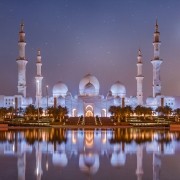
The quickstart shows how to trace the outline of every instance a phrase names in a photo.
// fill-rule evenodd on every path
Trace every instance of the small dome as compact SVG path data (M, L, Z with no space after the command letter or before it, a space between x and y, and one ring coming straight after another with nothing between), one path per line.
M66 86L67 85L62 82L60 80L58 83L54 85L53 90L53 96L56 97L62 96L66 96L66 95L68 91L68 87Z
M90 74L86 74L88 75L84 76L82 80L80 81L79 86L79 94L82 95L88 95L86 94L90 93L90 95L98 95L99 93L99 89L100 87L99 82L96 77Z
M112 85L110 91L111 91L113 96L116 96L125 97L126 93L126 89L124 85L119 81L118 81Z

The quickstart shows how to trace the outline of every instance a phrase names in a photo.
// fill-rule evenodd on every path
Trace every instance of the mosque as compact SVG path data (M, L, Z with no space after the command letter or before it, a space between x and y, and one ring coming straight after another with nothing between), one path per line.
M21 23L20 28L18 45L19 49L19 55L16 61L18 65L18 86L17 84L18 91L17 95L11 96L0 95L0 107L9 107L20 108L18 107L26 108L28 105L33 104L37 106L45 109L52 106L67 106L69 114L67 115L74 117L83 115L84 116L95 116L106 117L111 115L108 112L108 110L111 105L124 107L128 105L134 108L138 105L142 105L147 107L151 107L154 109L160 106L168 105L173 109L178 107L175 97L171 96L165 96L161 94L161 89L160 68L163 61L160 57L160 34L158 25L157 20L155 26L155 31L153 37L154 56L151 61L153 68L153 74L152 97L148 97L144 103L143 98L143 81L144 77L142 71L143 64L142 59L142 55L141 50L138 51L137 62L137 74L136 78L137 84L137 96L135 97L132 96L128 97L126 95L126 88L120 81L116 81L107 92L105 96L99 93L100 88L100 84L98 80L94 75L88 74L83 77L80 81L79 86L79 94L73 96L70 92L66 84L60 81L56 83L53 87L51 96L42 97L42 83L43 77L41 71L42 63L40 50L38 50L37 55L37 61L36 63L37 73L35 77L36 83L36 96L34 102L32 97L26 97L26 92L27 88L26 83L26 66L28 62L25 55L25 48L26 44L25 37L24 25L25 24Z

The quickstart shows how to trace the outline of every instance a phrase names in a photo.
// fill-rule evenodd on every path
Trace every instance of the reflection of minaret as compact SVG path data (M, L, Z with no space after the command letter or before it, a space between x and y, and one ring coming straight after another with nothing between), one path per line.
M161 43L159 39L160 35L160 32L158 30L158 24L156 19L155 31L154 34L154 39L153 43L154 49L154 57L151 61L151 62L153 66L153 97L156 97L157 95L161 95L161 88L160 71L160 66L162 62L162 60L160 58L160 47Z
M43 78L41 72L41 65L42 67L41 57L40 50L38 50L37 59L36 65L37 67L37 73L35 78L36 82L36 104L37 106L41 106L40 102L41 104L42 92L42 80Z
M41 180L42 173L43 173L41 164L42 156L41 144L38 142L35 147L36 149L36 172L37 180Z
M25 48L26 44L25 39L24 24L22 23L21 23L19 35L19 39L18 43L19 49L19 56L16 61L18 65L18 93L19 93L25 97L26 97L26 65L28 61L26 60L25 53Z
M26 155L22 148L23 146L22 147L22 142L17 140L16 138L16 142L17 144L16 146L17 150L16 148L17 154L17 160L18 176L18 180L25 180L25 176L26 162Z
M26 160L26 154L24 153L20 154L18 156L17 167L18 165L18 180L25 180L25 174Z
M139 48L138 55L137 60L138 58L137 67L137 74L136 78L137 82L137 95L138 105L143 105L143 92L142 85L144 77L142 75L142 64L143 66L142 61L142 56L141 51Z
M143 163L142 165L143 157L143 146L142 145L138 145L137 150L137 169L136 170L137 180L142 180L143 172Z
M160 180L160 173L161 163L160 154L158 153L153 153L153 180Z

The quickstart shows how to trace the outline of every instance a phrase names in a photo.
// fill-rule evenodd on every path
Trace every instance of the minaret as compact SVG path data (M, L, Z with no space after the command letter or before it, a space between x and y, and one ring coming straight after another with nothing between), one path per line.
M36 64L37 68L37 73L35 78L36 82L36 106L39 106L37 107L41 106L42 90L42 81L43 77L41 73L41 65L42 67L41 57L40 50L38 50L37 56L37 60Z
M16 61L18 65L18 93L22 95L24 96L22 97L26 97L26 65L28 61L26 60L25 55L25 48L26 44L25 40L24 23L21 23L20 27L19 38L18 44L19 48L19 56Z
M143 91L142 87L144 76L142 76L142 64L143 66L142 61L142 54L140 49L139 48L137 59L138 60L137 65L137 74L136 78L137 82L137 97L138 105L143 105Z
M158 30L158 24L156 19L155 31L154 34L154 39L153 43L154 49L154 57L151 61L151 62L153 66L153 97L156 97L157 95L161 95L161 89L160 72L160 66L162 62L162 59L160 59L160 47L161 43L159 39L160 35L160 32Z

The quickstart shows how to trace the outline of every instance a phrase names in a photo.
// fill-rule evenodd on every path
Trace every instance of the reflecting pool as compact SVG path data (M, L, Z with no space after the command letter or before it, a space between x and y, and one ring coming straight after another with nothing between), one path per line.
M71 180L75 179L80 180L86 179L99 180L120 180L118 179L128 180L180 180L180 132L171 132L166 130L138 129L115 129L103 130L99 129L91 130L76 130L52 128L39 129L11 129L7 131L0 131L0 180L15 180L13 179L26 180L40 179L45 180L54 180L58 179L65 180Z

